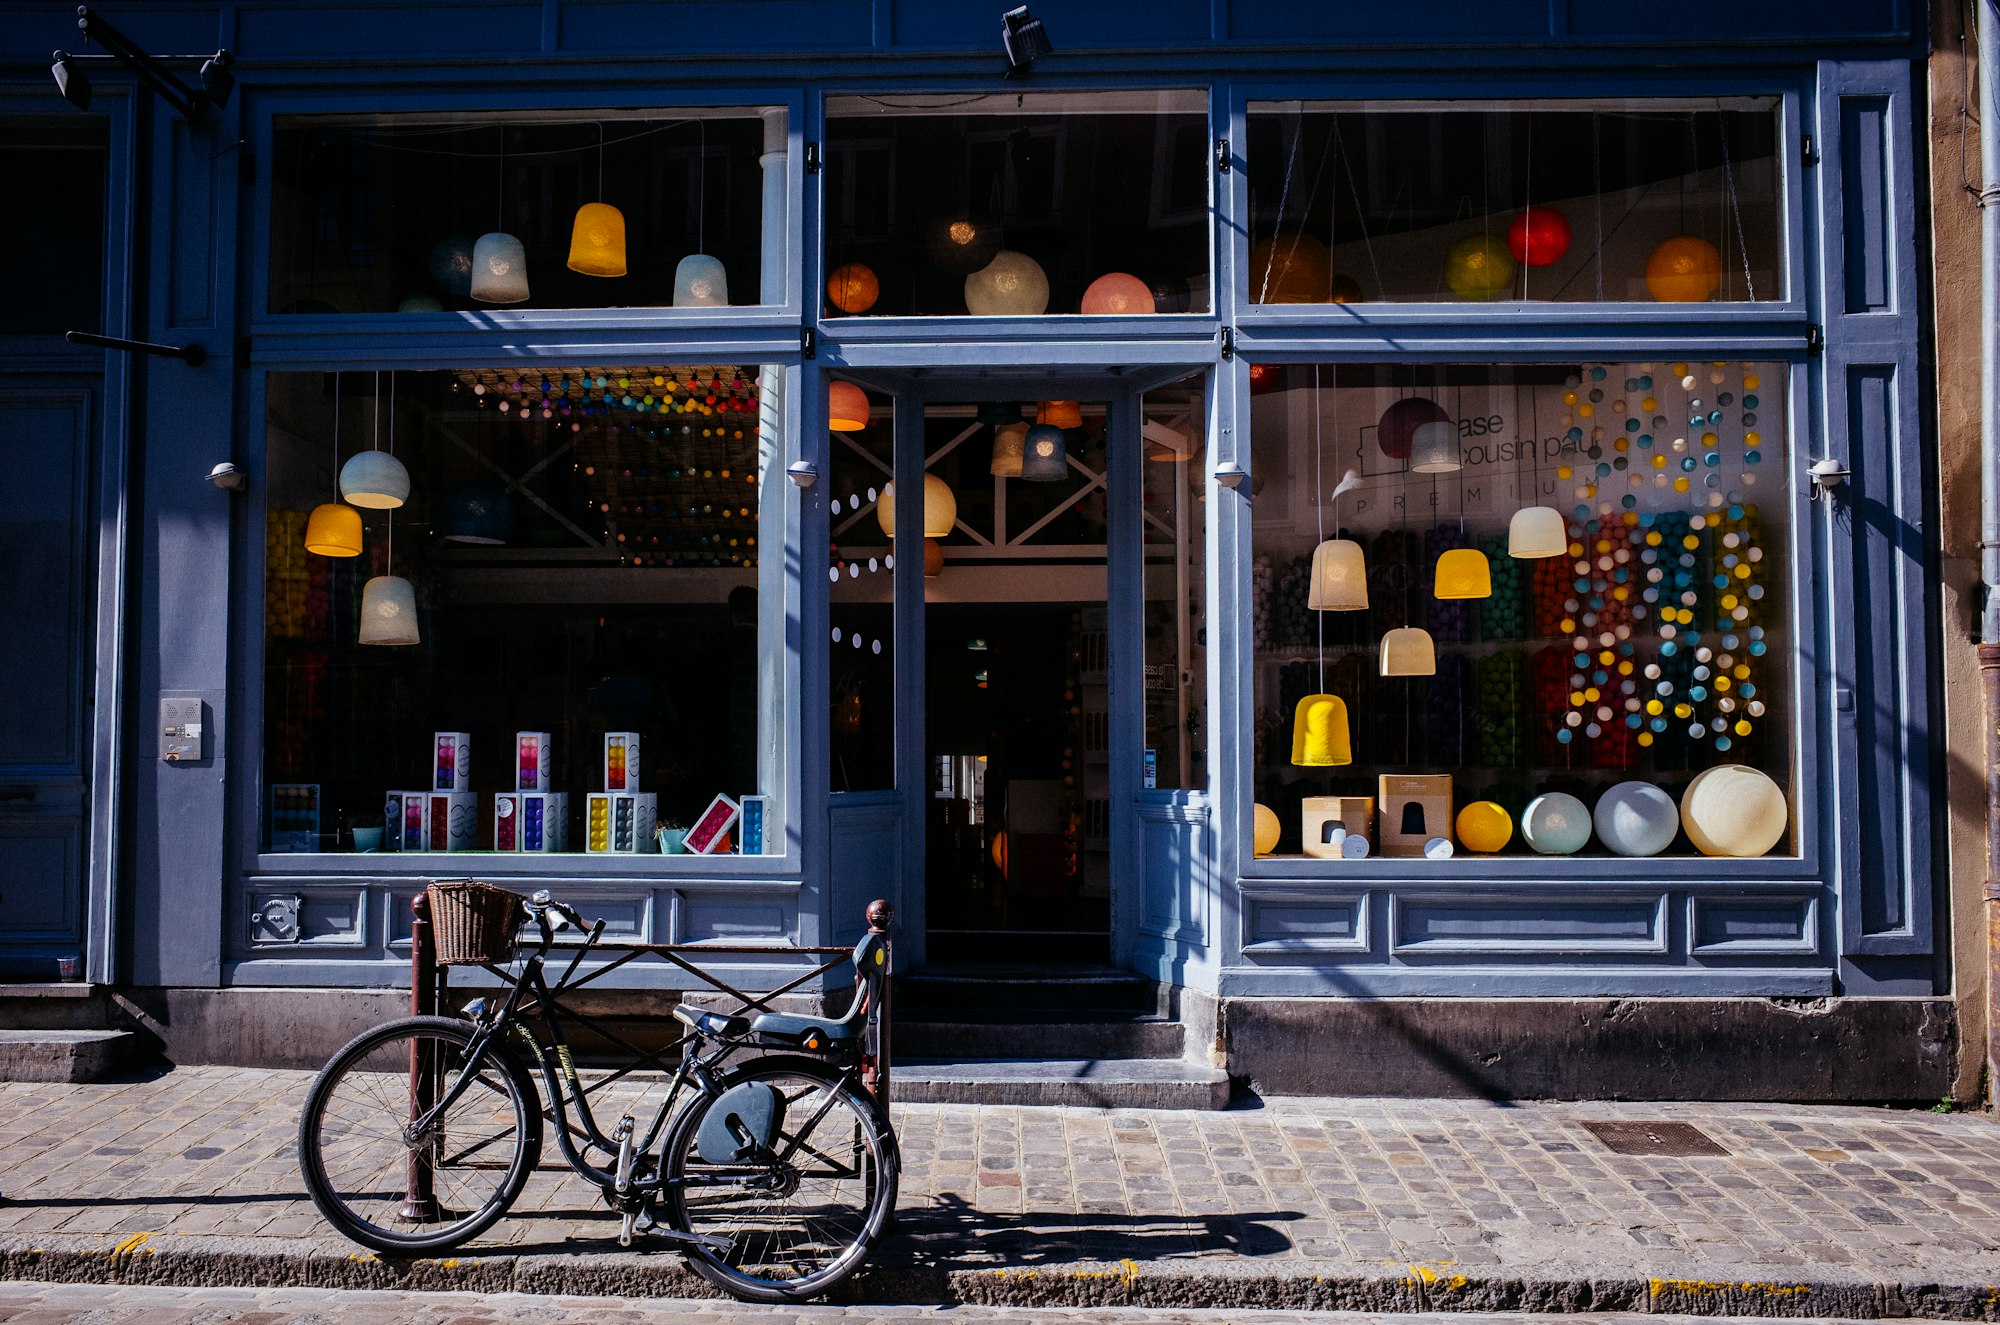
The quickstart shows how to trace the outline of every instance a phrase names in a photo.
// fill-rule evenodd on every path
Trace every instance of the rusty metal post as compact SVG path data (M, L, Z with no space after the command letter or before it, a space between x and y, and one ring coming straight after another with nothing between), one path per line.
M411 1016L435 1015L438 1004L438 968L432 939L428 896L420 891L412 901L411 960ZM403 1220L414 1223L433 1222L439 1217L434 1190L431 1141L410 1148L407 1158L405 1202L398 1213ZM421 1040L413 1039L410 1049L409 1078L409 1115L411 1122L422 1116L435 1101L436 1066Z
M872 1073L867 1083L886 1117L890 1106L891 1070L891 993L893 966L892 940L889 933L894 909L885 899L876 899L867 908L868 934L882 937L884 951L883 970L876 993L877 1003L871 1011L874 1033Z

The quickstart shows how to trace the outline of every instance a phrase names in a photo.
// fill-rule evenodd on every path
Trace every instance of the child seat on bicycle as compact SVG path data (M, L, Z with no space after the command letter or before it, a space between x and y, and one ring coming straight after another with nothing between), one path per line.
M675 1007L673 1015L703 1036L732 1039L752 1035L765 1045L821 1052L850 1048L861 1032L867 1013L879 996L880 981L886 978L886 943L882 935L866 934L856 946L852 959L857 974L853 1000L844 1016L833 1018L765 1012L750 1018L713 1013L682 1004Z

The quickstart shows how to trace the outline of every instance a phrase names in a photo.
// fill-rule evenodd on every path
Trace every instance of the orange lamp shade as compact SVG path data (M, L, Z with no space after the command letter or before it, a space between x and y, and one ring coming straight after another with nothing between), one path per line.
M1324 303L1331 301L1333 286L1332 258L1326 246L1315 237L1299 233L1284 233L1258 244L1250 254L1248 274L1252 302L1274 304Z
M829 276L827 284L828 301L837 309L847 314L860 314L875 306L880 296L880 287L877 275L870 267L860 263L847 263L836 268Z
M1061 429L1082 427L1082 417L1078 403L1074 401L1046 401L1039 404L1037 420L1040 424Z
M1476 549L1456 548L1441 553L1436 564L1434 590L1438 599L1478 599L1491 597L1492 591L1490 563L1484 553Z
M828 398L828 427L834 431L859 431L868 425L870 408L867 396L861 388L849 382L835 380L829 383Z
M621 277L627 274L626 233L624 217L618 208L602 202L583 203L576 215L567 267L581 274L598 277Z
M1649 291L1658 302L1703 302L1709 300L1721 284L1721 256L1714 245L1697 236L1681 235L1668 239L1655 248L1647 260L1645 280Z
M1325 767L1352 763L1350 731L1346 706L1339 697L1327 694L1315 694L1304 697L1296 707L1291 764L1302 767Z
M1115 272L1097 278L1086 290L1081 301L1081 312L1086 315L1152 315L1158 310L1152 289L1143 281L1127 273Z
M333 557L350 557L359 555L363 550L363 532L360 514L353 506L337 502L318 505L309 515L303 544L309 553Z
M1380 653L1380 675L1386 677L1436 675L1435 643L1425 629L1405 627L1391 630L1383 638Z

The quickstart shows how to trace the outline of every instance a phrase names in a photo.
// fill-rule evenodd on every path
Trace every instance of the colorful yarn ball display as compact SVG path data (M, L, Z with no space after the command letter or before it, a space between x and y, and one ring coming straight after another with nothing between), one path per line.
M1446 285L1462 299L1469 301L1488 301L1512 289L1518 264L1505 242L1488 235L1469 235L1454 243L1447 252L1443 274Z

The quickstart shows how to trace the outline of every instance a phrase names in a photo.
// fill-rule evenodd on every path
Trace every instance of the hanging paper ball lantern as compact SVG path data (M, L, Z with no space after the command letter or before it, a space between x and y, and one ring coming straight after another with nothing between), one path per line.
M474 241L466 235L452 235L441 240L432 248L428 262L429 275L439 288L455 298L462 299L469 297L472 279Z
M1447 252L1444 269L1445 284L1461 298L1470 301L1489 300L1511 290L1518 266L1506 245L1499 239L1486 235L1469 235L1454 243Z
M926 246L928 255L934 264L945 271L960 275L976 272L991 262L1001 248L1002 233L999 227L961 213L936 220L926 231Z
M518 237L502 232L491 232L480 237L473 250L469 291L471 298L485 303L506 304L525 302L530 296L525 249Z
M1641 781L1625 781L1612 786L1599 799L1593 811L1593 823L1598 837L1610 851L1622 856L1641 857L1657 855L1672 843L1680 827L1680 810L1671 796L1656 785Z
M363 550L363 529L360 514L354 507L344 503L328 502L315 507L309 516L304 538L305 551L313 554L332 557L349 557L359 555Z
M1249 256L1248 283L1252 302L1270 304L1326 303L1330 300L1333 282L1331 255L1324 244L1315 237L1299 233L1278 234L1255 246Z
M445 540L474 545L504 545L507 541L511 524L511 503L506 489L498 484L474 484L462 485L447 494L439 518L439 526Z
M1480 854L1496 854L1506 847L1513 835L1513 821L1505 808L1493 801L1478 801L1467 804L1459 811L1455 823L1458 842L1470 852Z
M1156 302L1151 288L1137 277L1121 272L1113 272L1097 278L1086 290L1081 301L1081 312L1086 315L1150 315L1156 313Z
M1046 311L1049 299L1049 283L1043 268L1031 256L1003 249L985 266L967 276L963 287L968 311L975 316L1038 316Z
M725 307L730 303L725 269L720 260L710 255L692 253L677 264L673 297L673 307Z
M404 505L411 488L410 476L403 463L387 452L378 450L356 452L342 467L338 477L339 491L345 500L355 506L377 509L392 509Z
M1327 694L1305 696L1296 707L1291 764L1302 767L1322 767L1344 765L1352 762L1350 731L1346 706L1339 697Z
M1710 768L1697 775L1682 793L1680 820L1695 848L1709 856L1752 857L1765 855L1783 838L1789 825L1789 813L1784 791L1767 774L1744 765L1728 764Z
M566 266L581 274L597 277L621 277L627 274L626 235L625 220L619 208L602 202L589 202L580 207L574 220L572 242Z
M956 503L955 496L946 481L938 475L926 474L924 480L924 502L923 533L927 539L943 538L951 533L956 520ZM896 520L894 506L895 484L891 482L883 487L876 506L876 517L883 534L895 538Z
M1535 798L1524 811L1521 823L1522 837L1531 849L1541 854L1566 855L1579 851L1588 843L1593 828L1590 810L1577 797L1561 792L1551 792Z
M1337 275L1333 278L1331 290L1331 302L1338 304L1352 304L1365 302L1365 297L1359 284L1353 278L1343 275Z
M1416 430L1428 424L1449 422L1449 414L1435 402L1425 397L1410 397L1392 404L1379 419L1377 426L1377 442L1383 453L1390 458L1407 460L1411 455Z
M1249 368L1250 388L1252 395L1264 395L1282 386L1284 370L1281 365L1252 363Z
M1695 236L1681 235L1666 240L1655 249L1647 260L1645 280L1649 291L1658 302L1703 302L1709 300L1721 284L1721 256L1715 246L1706 240Z
M847 314L862 314L874 306L880 297L879 280L872 269L862 263L847 263L838 267L828 276L827 289L829 302L837 309Z
M369 645L414 645L421 642L413 588L409 580L394 576L375 576L364 584L357 643Z
M1253 834L1254 854L1260 857L1269 855L1277 846L1281 830L1280 821L1272 810L1260 803L1253 805Z
M1317 545L1312 558L1307 603L1309 610L1328 611L1366 610L1369 605L1365 554L1359 542L1347 539L1328 539Z
M1561 212L1547 207L1528 207L1516 216L1506 232L1508 249L1515 260L1532 267L1550 266L1565 255L1572 241L1571 225Z

